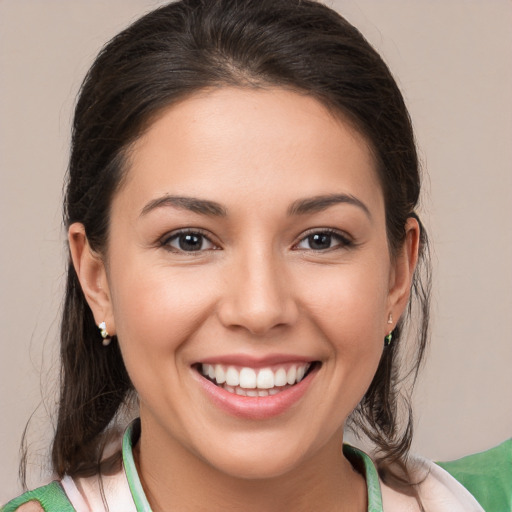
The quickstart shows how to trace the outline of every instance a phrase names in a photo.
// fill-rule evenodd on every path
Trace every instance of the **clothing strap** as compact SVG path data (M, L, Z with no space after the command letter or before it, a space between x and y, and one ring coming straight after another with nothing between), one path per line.
M137 512L151 512L151 508L143 489L136 469L133 454L133 447L140 437L141 427L139 418L128 427L123 438L123 463L133 500L136 506ZM350 459L358 461L362 464L368 492L368 512L383 512L383 508L381 492L378 474L376 469L370 457L362 451L350 445L343 444L343 453Z
M1 508L0 507L0 512L14 512L22 505L31 501L37 501L43 508L45 512L55 511L62 512L76 512L74 508L71 504L59 482L55 481L47 485L25 493L11 501Z
M152 512L138 475L133 455L133 447L140 437L141 429L140 419L135 419L127 429L123 437L122 449L123 463L124 468L134 503L138 512Z
M383 505L380 484L378 474L374 464L370 457L362 451L348 444L343 444L343 453L349 460L362 462L364 469L364 476L366 481L368 502L368 512L383 512Z

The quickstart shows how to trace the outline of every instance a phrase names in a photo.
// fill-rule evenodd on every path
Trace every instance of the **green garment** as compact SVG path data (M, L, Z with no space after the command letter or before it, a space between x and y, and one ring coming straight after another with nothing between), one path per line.
M74 508L69 501L64 491L58 482L55 481L47 485L26 493L11 501L3 507L1 508L0 512L13 512L17 510L17 508L26 503L34 500L39 502L45 511L50 512L75 512Z
M144 492L138 475L133 457L132 447L137 442L140 435L140 421L135 421L127 430L123 438L123 465L127 478L130 490L137 512L152 512ZM55 481L48 485L26 493L10 502L2 508L0 512L15 512L18 507L27 502L33 500L38 501L46 512L74 512L75 510L68 499L59 483ZM368 512L383 512L379 478L375 467L369 456L358 449L345 444L343 450L345 455L355 464L361 467L367 483L368 501Z
M485 452L469 456L459 460L438 464L461 483L479 502L486 512L512 512L512 439L492 449ZM10 502L0 509L0 512L15 512L19 506L33 500L38 501L46 512L75 512L60 484L55 481L43 487L26 493ZM140 434L140 422L134 422L127 430L123 439L123 464L130 490L137 512L152 512L137 473L133 457L132 447L137 441ZM367 483L368 501L368 512L383 512L380 485L377 471L371 459L364 452L344 444L343 452L352 464L359 466L364 474Z
M479 502L486 512L512 512L512 438L489 450L462 458L454 461L437 463L462 484Z

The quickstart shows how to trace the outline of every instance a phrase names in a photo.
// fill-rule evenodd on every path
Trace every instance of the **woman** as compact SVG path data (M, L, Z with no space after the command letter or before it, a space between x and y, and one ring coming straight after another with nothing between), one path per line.
M409 369L400 367L412 290L421 310L419 337L407 336L414 350L413 377L419 367L427 339L428 285L421 282L420 265L426 259L426 235L415 211L421 186L411 124L401 95L385 64L354 28L322 4L294 0L180 1L152 12L118 35L101 53L85 79L76 109L65 209L70 258L62 334L62 376L60 408L52 455L53 468L61 481L12 502L4 510L182 510L383 510L435 510L482 510L470 493L436 465L407 459L411 438L411 418L397 383ZM376 465L360 451L342 445L345 426L369 437L377 447ZM125 433L121 452L114 432L134 397L141 417Z

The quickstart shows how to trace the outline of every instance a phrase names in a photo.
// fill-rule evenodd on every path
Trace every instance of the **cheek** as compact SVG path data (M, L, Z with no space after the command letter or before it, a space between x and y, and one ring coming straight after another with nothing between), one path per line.
M213 292L216 288L216 283L212 276L198 268L191 270L177 271L171 267L163 265L153 267L145 265L143 271L139 273L135 270L112 276L112 281L117 284L112 291L112 300L117 333L124 352L128 351L143 352L142 357L147 358L151 357L158 358L162 353L177 350L207 318L214 302ZM132 268L136 269L138 265L134 264Z
M130 271L124 270L111 278L116 285L112 292L112 301L118 339L126 369L142 403L150 409L157 410L165 403L164 410L170 410L177 416L176 405L168 393L169 389L178 389L181 381L185 378L188 365L182 364L187 357L186 349L200 327L208 317L215 299L211 291L216 289L212 277L196 268L194 272L177 271L168 266L144 266L144 272L136 273L137 265L132 265Z
M373 341L380 338L383 332L382 319L386 316L388 286L387 274L382 264L377 266L371 265L349 266L330 269L322 273L316 273L315 278L306 284L301 294L304 302L304 307L311 315L326 334L328 339L341 350L361 350L370 349Z
M349 266L332 269L323 276L317 274L315 280L309 283L307 297L304 307L308 311L315 326L319 330L324 346L330 355L326 362L326 369L334 386L338 386L335 401L332 405L345 417L354 409L368 388L376 372L383 350L383 319L386 315L388 280L384 278L383 263L379 265Z

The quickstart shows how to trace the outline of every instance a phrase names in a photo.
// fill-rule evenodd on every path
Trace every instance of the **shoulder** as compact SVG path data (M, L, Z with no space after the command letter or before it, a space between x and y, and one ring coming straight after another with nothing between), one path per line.
M423 510L434 512L485 512L473 495L451 475L431 461L419 456L410 456L407 462L408 478L411 483L404 485L394 482L381 483L383 506L383 511L402 512L419 512Z
M37 512L41 511L52 512L76 512L71 504L59 482L55 481L49 484L31 491L29 491L9 502L0 509L0 512Z
M486 451L467 456L457 460L436 463L462 484L478 501L487 512L500 512L504 510L512 510L512 438L503 443Z
M44 510L40 503L36 501L31 501L24 504L17 508L17 512L44 512Z

